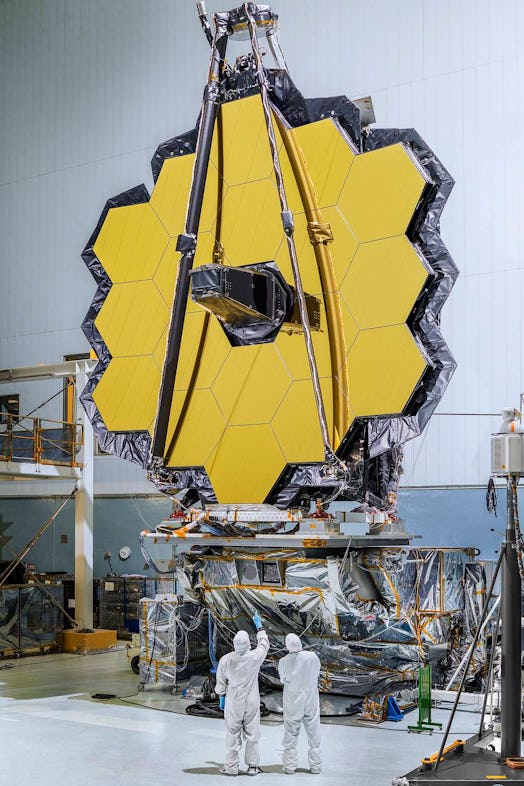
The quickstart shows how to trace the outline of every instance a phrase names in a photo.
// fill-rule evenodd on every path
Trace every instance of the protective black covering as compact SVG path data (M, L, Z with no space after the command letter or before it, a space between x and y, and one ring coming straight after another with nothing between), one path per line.
M163 163L166 158L194 153L196 149L196 145L198 132L198 119L196 128L182 135L178 136L163 143L158 147L151 161L152 172L155 183L160 173Z
M98 589L99 617L99 623L101 628L124 632L139 633L140 610L139 603L144 598L154 598L156 593L160 590L155 579L141 577L108 577L100 581Z
M360 112L359 108L345 96L340 96L325 98L305 98L292 81L288 73L283 70L268 71L269 80L272 87L271 95L272 101L292 127L296 127L321 120L329 117L336 118L347 133L358 151L362 151Z

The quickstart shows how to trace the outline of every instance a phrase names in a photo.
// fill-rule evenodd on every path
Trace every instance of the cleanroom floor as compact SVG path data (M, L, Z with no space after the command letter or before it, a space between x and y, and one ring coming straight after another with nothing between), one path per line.
M43 786L62 784L105 786L203 786L223 782L218 770L223 761L224 747L223 720L191 717L180 712L182 705L178 698L156 692L137 692L137 676L131 672L125 650L86 656L59 654L0 661L0 745L3 783L33 782ZM340 722L323 724L323 772L313 777L308 771L305 738L301 738L299 746L299 769L290 783L294 786L310 785L327 786L390 786L392 777L406 773L415 767L421 758L438 750L441 734L409 734L406 727L416 721L416 712L411 712L402 722L366 727ZM280 747L283 730L280 718L273 716L263 724L261 742L261 765L264 772L257 777L257 786L268 786L282 782ZM478 713L462 710L457 714L449 741L475 733L478 727ZM111 693L122 698L111 702L92 700L93 693ZM446 723L448 710L436 709L432 719Z

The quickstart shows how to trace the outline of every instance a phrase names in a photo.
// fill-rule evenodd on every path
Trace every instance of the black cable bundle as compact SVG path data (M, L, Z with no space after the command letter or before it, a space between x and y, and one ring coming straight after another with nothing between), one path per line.
M219 708L218 700L214 699L212 700L204 700L188 706L186 709L186 713L192 716L222 718L224 715L224 711ZM260 702L260 713L261 717L265 717L271 714L264 702Z
M486 506L489 513L493 513L497 517L497 490L493 478L490 478L488 482L486 493Z

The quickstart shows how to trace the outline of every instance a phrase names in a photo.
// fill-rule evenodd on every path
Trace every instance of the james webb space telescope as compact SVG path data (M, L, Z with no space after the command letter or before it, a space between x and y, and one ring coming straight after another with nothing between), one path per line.
M439 235L439 217L454 181L415 130L376 129L368 100L354 102L343 96L306 99L291 80L278 40L278 18L268 6L248 3L232 11L214 14L212 30L202 3L198 14L211 49L208 78L196 128L160 144L151 161L155 187L150 195L143 184L109 199L82 256L99 286L82 327L99 361L81 397L103 450L140 464L160 491L180 497L182 511L142 537L149 550L166 545L156 565L173 570L178 545L193 549L182 568L186 592L208 606L214 618L241 621L266 599L268 615L277 590L288 605L275 611L273 635L282 633L277 622L323 637L362 636L386 622L392 606L400 615L401 594L380 606L379 593L389 594L386 566L400 576L398 555L369 554L357 571L358 546L402 546L410 541L403 531L391 529L404 442L422 433L456 366L439 329L439 314L458 273ZM365 504L354 516L373 526L375 535L350 540L356 554L348 553L349 538L324 508L336 498ZM230 63L225 53L230 39L246 39L249 51ZM315 564L307 562L312 549L318 550ZM195 547L210 558L198 562ZM345 603L352 592L356 606Z

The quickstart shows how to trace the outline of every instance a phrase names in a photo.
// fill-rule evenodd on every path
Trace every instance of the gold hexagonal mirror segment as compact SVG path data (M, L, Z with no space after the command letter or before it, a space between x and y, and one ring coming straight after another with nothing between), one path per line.
M421 349L406 325L402 324L360 331L348 355L349 398L356 417L402 414L427 366Z
M223 503L234 503L240 501L247 503L257 503L265 499L286 465L286 461L273 432L268 424L233 426L226 429L218 447L205 466L217 498Z
M269 178L273 171L270 148L265 125L261 99L258 94L241 100L223 104L220 109L219 132L215 131L210 158L210 162L217 170L221 170L227 185L232 186ZM220 133L221 149L217 145L217 133Z
M298 127L289 131L298 146L306 170L314 188L316 201L319 208L324 208L336 204L345 181L349 173L357 152L354 146L336 121L331 118L326 119Z
M93 391L93 399L108 430L117 432L124 431L146 431L150 428L155 416L158 398L158 389L160 382L160 372L151 356L137 357L113 358Z
M422 259L405 235L363 243L359 246L351 265L340 288L341 294L349 310L361 329L404 323L408 318L428 276L428 271Z
M94 246L94 251L112 282L121 283L152 278L169 241L167 233L149 203L114 207L108 211Z
M96 326L100 332L113 357L152 354L169 322L169 311L157 288L152 281L137 281L113 285L95 321Z
M235 266L255 264L275 260L276 254L284 236L280 213L280 208L277 189L272 179L266 179L230 187L225 195L222 206L220 241L223 247L228 264Z
M200 389L188 391L175 391L172 403L166 448L166 457L169 466L187 467L198 466L204 466L223 434L225 426L225 420L209 389Z
M288 463L299 463L304 462L304 456L308 456L308 462L321 462L325 459L324 448L313 391L309 380L302 380L293 382L279 408L271 422L271 426ZM322 380L322 391L324 395L324 401L329 405L331 395L330 380Z
M355 159L342 190L337 204L346 221L358 239L362 243L405 233L420 199L425 186L429 179L420 164L406 145L399 143L358 155Z

